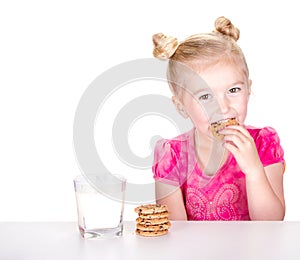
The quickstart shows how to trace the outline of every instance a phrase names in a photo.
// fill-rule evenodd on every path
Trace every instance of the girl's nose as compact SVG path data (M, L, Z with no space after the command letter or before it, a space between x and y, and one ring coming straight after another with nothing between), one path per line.
M229 103L227 99L223 97L219 98L217 100L218 111L219 110L221 114L225 114L228 113L229 109L230 108Z

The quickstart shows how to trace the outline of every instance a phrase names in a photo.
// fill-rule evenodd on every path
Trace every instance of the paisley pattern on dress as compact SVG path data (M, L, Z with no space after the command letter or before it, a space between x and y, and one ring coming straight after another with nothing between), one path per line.
M207 194L206 196L200 189L193 187L188 187L186 194L186 209L189 216L191 220L222 220L226 221L231 220L239 220L239 214L237 214L234 204L238 202L239 198L239 189L237 185L233 184L224 184L210 200Z

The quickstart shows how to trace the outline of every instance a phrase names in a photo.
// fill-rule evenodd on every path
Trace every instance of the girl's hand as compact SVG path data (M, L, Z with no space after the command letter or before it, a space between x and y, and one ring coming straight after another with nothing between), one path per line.
M252 137L248 131L243 126L239 125L229 125L219 133L224 135L224 140L223 138L224 143L223 145L228 151L232 153L236 160L240 168L246 175L250 174L254 174L259 171L263 170L263 166L260 160L256 147L255 143Z

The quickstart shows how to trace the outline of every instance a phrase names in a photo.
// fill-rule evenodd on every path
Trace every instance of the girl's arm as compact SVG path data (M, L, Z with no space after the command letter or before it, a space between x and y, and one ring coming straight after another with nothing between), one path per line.
M268 166L250 174L246 175L246 184L248 203L249 212L251 220L283 220L285 215L285 205L283 187L283 177L284 165L281 163L277 163L272 165Z
M258 154L255 143L251 135L244 127L239 125L240 126L229 126L224 130L220 131L220 133L224 134L224 147L230 151L234 156L240 168L245 173L249 213L252 220L283 220L285 215L285 207L283 187L283 181L284 163L277 163L264 167L263 166Z
M180 187L178 187L160 182L156 180L155 184L156 202L160 204L167 205L168 209L170 213L169 219L172 220L187 220L187 217L182 194Z

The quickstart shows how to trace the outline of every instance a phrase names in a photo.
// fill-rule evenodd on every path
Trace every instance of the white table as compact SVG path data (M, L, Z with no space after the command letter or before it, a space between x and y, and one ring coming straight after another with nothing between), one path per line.
M228 260L236 259L243 260L247 259L282 260L300 259L300 222L199 222L173 221L169 234L159 237L147 238L134 235L135 222L126 222L123 237L104 240L85 240L79 236L76 223L70 222L38 222L34 223L6 222L0 223L0 260L19 260L70 259L74 260L81 259L153 259L180 259L184 260L195 259L211 260L215 259Z

